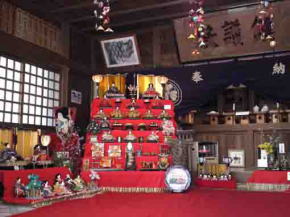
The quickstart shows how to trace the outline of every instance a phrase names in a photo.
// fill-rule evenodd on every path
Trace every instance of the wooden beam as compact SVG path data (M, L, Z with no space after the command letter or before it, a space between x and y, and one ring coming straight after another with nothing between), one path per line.
M115 27L119 27L129 25L137 24L141 23L145 23L150 22L163 20L176 18L180 17L184 17L187 13L188 15L188 11L184 12L170 14L159 16L146 18L135 20L127 21L119 23L114 24L110 25L114 28ZM83 31L89 31L95 28L94 27L95 26L90 27L81 29Z
M82 3L69 6L60 8L50 11L50 13L60 13L67 12L72 10L76 10L84 8L90 8L94 7L93 0L89 0L87 1ZM110 3L113 3L117 1L118 0L111 0Z
M63 7L50 11L50 13L59 13L66 12L72 10L80 9L85 8L93 7L93 1L88 1L90 2L86 2L78 4L72 5L67 7Z
M180 4L187 3L188 5L188 0L174 0L176 1L167 2L159 4L149 5L142 7L138 8L134 8L125 10L118 11L114 11L109 15L112 16L124 15L128 14L135 13L147 10L153 10L162 8L167 7L175 6ZM95 18L94 14L89 16L85 16L73 19L68 21L70 23L75 23Z
M117 23L115 25L113 22L111 26L114 28L124 26L134 25L142 23L157 21L169 19L173 19L186 16L187 14L188 16L188 11L183 11L181 12L168 14L158 15L153 17L149 17L141 19L132 19L128 21ZM225 6L214 7L216 8L206 10L206 13L210 13L220 11L232 9L245 7L249 7L254 6L259 4L259 2L253 2L253 0L250 0L250 3L241 4L237 5L238 4ZM83 31L89 31L95 28L92 26L90 27L89 27L81 29Z

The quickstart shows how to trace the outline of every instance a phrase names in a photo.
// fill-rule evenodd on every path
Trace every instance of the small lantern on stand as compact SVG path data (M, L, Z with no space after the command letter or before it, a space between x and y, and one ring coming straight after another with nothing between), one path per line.
M169 79L165 76L160 76L159 75L158 80L162 87L162 96L164 100L165 98L165 87Z
M99 74L95 75L93 75L92 78L93 81L96 85L94 97L97 98L99 97L99 85L102 80L103 80L103 76Z

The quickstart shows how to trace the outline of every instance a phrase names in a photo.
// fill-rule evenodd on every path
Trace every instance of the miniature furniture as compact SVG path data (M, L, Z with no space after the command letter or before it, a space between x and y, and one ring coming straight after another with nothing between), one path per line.
M224 119L226 125L234 125L235 123L235 114L233 113L223 113Z
M281 119L281 115L279 111L277 110L270 110L269 112L271 116L271 122L274 123L279 123Z
M215 112L216 113L210 112L206 114L209 116L210 121L210 125L218 125L218 119L219 113Z
M259 124L264 124L265 122L265 113L261 112L257 112L259 113L254 113L256 116L256 123Z

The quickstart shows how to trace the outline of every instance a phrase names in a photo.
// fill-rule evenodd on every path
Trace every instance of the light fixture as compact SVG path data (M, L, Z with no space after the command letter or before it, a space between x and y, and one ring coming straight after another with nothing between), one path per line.
M97 99L99 96L99 83L103 80L103 76L99 74L95 74L97 75L93 75L92 78L93 82L96 83L95 96Z

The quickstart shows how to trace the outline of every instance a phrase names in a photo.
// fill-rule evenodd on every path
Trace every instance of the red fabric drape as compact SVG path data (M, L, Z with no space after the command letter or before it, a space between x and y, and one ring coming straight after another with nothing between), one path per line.
M248 180L249 183L256 183L275 184L290 184L290 181L287 180L287 173L290 172L290 171L272 171L260 170L256 170L258 171L254 171L252 175Z
M166 187L165 182L165 172L163 171L149 171L151 172L145 171L102 171L97 173L100 175L100 180L98 181L99 185L99 187L125 187L132 188L136 187L145 188L164 188ZM88 181L90 172L88 171L83 171L82 170L81 175L85 181Z
M229 181L221 181L205 180L197 179L195 182L195 184L199 187L217 188L224 188L231 189L235 189L237 184L236 182L237 181L233 179Z

